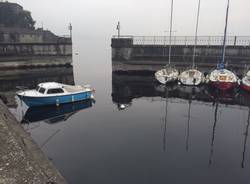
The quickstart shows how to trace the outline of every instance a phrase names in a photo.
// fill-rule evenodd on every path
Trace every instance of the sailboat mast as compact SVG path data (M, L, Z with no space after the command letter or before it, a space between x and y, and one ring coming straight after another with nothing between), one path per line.
M195 64L196 50L197 42L198 36L197 38L199 24L200 10L200 4L201 0L199 0L198 4L198 8L197 17L196 24L195 39L195 43L193 53L193 59L192 68L194 68Z
M170 24L170 28L169 43L169 66L171 62L171 58L172 44L172 32L173 18L173 0L171 0L171 11Z
M224 33L223 47L222 60L223 65L225 62L225 54L226 48L227 34L228 20L229 8L230 0L228 0L227 8L226 15L226 21Z

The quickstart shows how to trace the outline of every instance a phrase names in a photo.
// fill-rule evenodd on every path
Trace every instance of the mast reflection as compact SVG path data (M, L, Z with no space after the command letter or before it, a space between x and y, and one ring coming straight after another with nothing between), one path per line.
M186 122L186 129L185 133L186 137L185 142L185 150L190 152L190 133L192 122L192 105L199 105L206 106L213 109L211 118L212 123L210 136L206 139L210 140L208 146L209 153L208 164L209 166L213 165L213 159L215 151L216 137L216 130L218 125L219 115L218 113L220 108L236 109L241 111L249 107L250 95L242 91L220 92L212 89L205 85L197 87L183 86L177 84L167 85L161 85L154 81L154 76L146 75L140 75L122 74L112 73L112 97L113 103L117 105L119 110L129 108L134 105L133 104L134 99L143 98L149 99L151 101L161 101L165 103L165 115L162 128L163 133L162 137L162 148L164 152L168 152L168 135L171 130L168 130L169 108L172 104L183 104L182 107L188 103ZM241 166L243 169L245 166L248 134L250 123L250 107L249 112L244 139L242 155Z
M159 99L163 100L163 98L166 98L166 93L165 88L168 88L168 98L189 100L192 95L192 101L196 100L195 101L207 103L213 103L217 92L211 89L205 85L197 87L183 86L174 83L170 85L165 86L158 83L155 80L153 75L138 75L124 74L120 74L113 72L112 75L112 95L111 93L113 103L116 104L119 110L131 107L134 99L142 98L156 98L160 97ZM220 98L218 99L220 104L229 105L235 105L248 106L240 93L232 91L228 93L220 94Z
M167 148L167 122L168 108L168 90L169 89L165 88L166 94L165 109L165 114L164 123L164 127L163 142L163 151L166 152Z
M245 157L247 145L248 136L250 121L250 109L249 107L248 114L247 123L246 130L244 134L244 141L243 146L244 144L243 148L242 157L241 167L244 168L245 168Z
M212 161L214 150L214 144L215 138L216 128L218 117L217 118L218 114L218 103L219 105L218 101L215 101L213 105L214 107L215 105L214 116L214 120L212 132L211 143L210 152L209 161L209 165L212 165Z

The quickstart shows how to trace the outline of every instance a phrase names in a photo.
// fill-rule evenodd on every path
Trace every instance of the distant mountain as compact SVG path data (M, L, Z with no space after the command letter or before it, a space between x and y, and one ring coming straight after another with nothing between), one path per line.
M33 30L35 29L34 24L35 26L35 22L32 17L30 12L23 9L23 7L18 4L14 3L4 2L0 2L0 25L4 26L5 27L11 27L24 28Z

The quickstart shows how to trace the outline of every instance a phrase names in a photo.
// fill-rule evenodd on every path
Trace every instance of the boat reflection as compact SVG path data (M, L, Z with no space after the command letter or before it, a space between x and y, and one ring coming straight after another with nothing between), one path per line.
M140 98L145 98L159 100L166 97L166 88L168 91L168 98L180 99L189 100L191 95L192 95L191 99L200 102L209 103L213 103L217 99L221 104L228 105L232 105L249 106L250 98L250 94L248 94L248 97L241 95L245 92L241 91L236 91L224 92L216 91L206 85L201 86L197 87L197 86L192 87L188 86L184 86L176 84L168 85L162 85L156 82L153 75L141 75L119 74L112 72L112 97L113 103L117 105L118 109L129 108L132 104L133 100ZM248 98L248 100L245 99Z
M191 135L190 133L192 127L192 133L198 131L196 126L198 125L206 129L201 130L206 132L210 136L205 138L209 143L207 146L209 152L205 153L209 155L208 161L208 165L212 166L216 159L213 158L216 151L215 148L216 148L215 144L221 144L221 136L225 136L225 139L231 140L232 137L229 138L226 132L238 128L243 125L236 122L231 122L228 124L222 121L223 120L235 115L227 114L235 111L242 112L248 111L247 123L244 123L244 136L238 134L237 140L239 145L242 141L243 143L242 150L236 150L237 154L241 153L242 157L240 161L242 168L245 168L246 155L248 142L247 143L250 121L250 94L240 90L238 91L233 91L225 92L214 90L205 85L197 87L198 86L184 86L176 84L174 85L161 85L154 81L153 76L121 74L113 73L112 78L112 97L113 103L117 105L119 110L129 108L136 102L133 101L140 98L148 100L151 102L160 101L164 103L164 114L165 116L162 124L162 139L163 151L165 152L169 149L171 141L168 141L170 134L175 123L175 117L168 111L171 109L176 109L177 105L180 107L180 114L184 112L185 113L184 117L177 117L183 119L185 128L185 134L182 135L187 139L181 143L185 146L185 150L190 154L194 152L190 148L190 144L194 141L192 137L197 136L197 134ZM202 119L202 117L192 117L192 112L199 116L194 109L201 108L208 111L199 115L201 116L205 114L211 118L208 119L203 122L212 123L208 125L211 129L206 125L202 125L196 119ZM212 108L211 115L208 115L210 107ZM216 141L216 133L221 135L217 135L219 140ZM218 149L216 155L222 153ZM230 126L226 128L221 129L223 126ZM173 123L169 122L170 118ZM216 130L220 127L220 131ZM175 133L172 132L173 137ZM200 110L199 113L203 113ZM239 116L238 112L236 115Z
M71 117L78 112L84 109L91 108L94 102L93 100L85 100L87 101L82 101L73 103L63 104L60 106L59 107L55 106L50 106L32 107L27 110L21 122L22 124L26 124L38 122L43 121L49 124L53 124L68 120Z

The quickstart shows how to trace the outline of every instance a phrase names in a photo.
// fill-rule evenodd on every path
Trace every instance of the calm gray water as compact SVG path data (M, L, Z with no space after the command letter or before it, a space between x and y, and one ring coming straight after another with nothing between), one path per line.
M110 40L101 40L97 39L92 42L82 44L76 43L75 50L81 54L74 56L74 67L70 68L44 69L40 69L27 76L19 74L16 78L1 78L1 91L13 98L12 92L17 85L26 85L30 87L39 82L52 80L72 84L90 84L96 89L95 102L85 102L63 106L59 108L48 108L28 109L16 99L10 106L12 111L20 121L24 119L23 126L30 134L69 182L71 184L158 184L207 183L219 184L223 183L232 184L243 184L250 183L250 165L248 131L250 111L248 105L248 95L240 92L227 94L215 94L205 86L200 88L188 88L177 86L173 86L166 88L154 82L152 76L146 76L119 74L111 73L111 57Z

